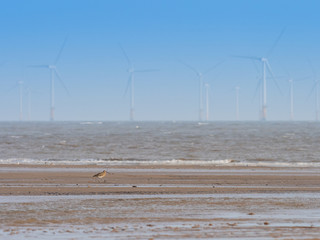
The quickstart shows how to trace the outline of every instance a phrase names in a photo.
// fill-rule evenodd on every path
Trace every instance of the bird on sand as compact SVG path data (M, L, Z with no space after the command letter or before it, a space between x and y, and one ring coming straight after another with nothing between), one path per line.
M92 176L94 177L92 178L96 178L101 179L106 176L107 173L110 173L105 170L103 170L103 172L98 173Z

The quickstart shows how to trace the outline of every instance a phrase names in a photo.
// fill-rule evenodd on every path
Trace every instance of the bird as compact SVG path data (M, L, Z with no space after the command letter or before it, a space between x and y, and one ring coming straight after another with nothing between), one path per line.
M96 178L101 179L106 176L107 172L108 171L104 170L103 171L94 175L93 174L93 178Z

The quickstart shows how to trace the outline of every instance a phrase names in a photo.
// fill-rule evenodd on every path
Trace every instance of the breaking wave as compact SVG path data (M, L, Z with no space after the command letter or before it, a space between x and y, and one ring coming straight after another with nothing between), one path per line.
M219 166L226 167L230 166L249 167L320 167L320 162L286 162L268 161L236 160L232 159L216 160L188 160L182 159L160 160L150 160L128 159L87 159L39 159L17 158L11 158L9 159L0 159L0 164L20 164L33 165L31 164L40 165L169 165L167 166L174 165L190 165L213 166Z

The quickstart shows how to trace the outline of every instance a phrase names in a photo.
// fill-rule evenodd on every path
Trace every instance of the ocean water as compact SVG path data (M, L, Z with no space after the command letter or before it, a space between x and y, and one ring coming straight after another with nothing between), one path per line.
M320 124L316 122L210 122L206 123L190 122L0 122L0 164L19 163L42 164L147 164L196 164L226 166L274 166L297 167L320 167Z

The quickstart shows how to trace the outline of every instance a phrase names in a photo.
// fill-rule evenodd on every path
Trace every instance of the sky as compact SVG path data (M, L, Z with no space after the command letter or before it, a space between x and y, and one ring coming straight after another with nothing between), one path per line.
M259 120L261 90L262 66L261 62L234 56L244 56L267 57L275 79L267 72L267 121L283 121L290 120L290 91L289 79L294 79L294 120L305 121L313 121L316 117L316 97L315 84L320 76L320 45L319 14L320 2L316 0L296 1L286 0L109 0L45 0L1 0L0 8L0 121L20 121L20 98L18 82L22 82L22 120L45 121L50 120L50 69L30 67L36 65L53 65L65 41L60 57L55 65L64 84L55 76L55 121L125 121L130 119L130 91L125 91L129 78L127 55L135 70L153 70L134 74L134 91L135 95L134 120L141 121L199 121L199 81L194 69L203 74L203 82L209 84L210 88L208 92L209 120L216 121L236 121L236 87L239 87L239 121L252 121ZM206 108L205 91L203 91L203 121Z

